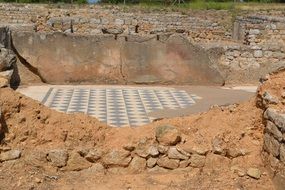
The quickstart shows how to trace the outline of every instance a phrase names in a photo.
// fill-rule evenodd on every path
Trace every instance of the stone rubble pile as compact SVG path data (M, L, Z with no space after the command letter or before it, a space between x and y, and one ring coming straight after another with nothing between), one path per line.
M237 147L229 147L221 137L215 137L212 141L212 147L207 147L196 144L187 144L183 138L183 134L175 127L170 125L161 125L156 128L155 134L156 142L150 142L146 139L142 139L137 143L124 145L120 148L103 149L98 147L90 148L79 147L73 149L61 148L46 150L33 150L29 152L22 152L19 150L0 150L0 162L18 159L24 159L26 163L38 167L42 167L48 165L62 172L86 170L96 173L128 173L155 172L166 172L170 170L197 169L201 169L209 165L206 160L216 155L216 159L221 160L225 159L230 162L231 159L249 154L245 149L241 149ZM242 168L233 166L230 169L240 177L248 176L254 179L259 179L262 175L261 171L257 168Z

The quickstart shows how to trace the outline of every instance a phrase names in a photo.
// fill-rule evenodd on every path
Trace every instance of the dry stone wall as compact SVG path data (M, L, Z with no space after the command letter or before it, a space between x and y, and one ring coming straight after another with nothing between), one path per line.
M193 37L198 41L202 39L214 40L215 39L228 39L232 36L229 29L228 31L223 23L225 18L230 18L229 12L224 11L210 11L198 13L201 16L191 15L185 15L178 12L149 12L149 13L138 11L125 11L121 8L108 6L107 7L97 6L67 7L61 8L44 5L18 5L0 4L0 23L17 24L21 24L30 25L34 30L44 32L50 32L54 31L63 32L72 32L80 34L103 34L102 29L114 28L122 30L122 34L140 34L145 35L167 33L184 33Z
M281 83L271 84L271 76L269 75L262 80L269 84L266 85L272 87L273 91L264 91L261 86L257 100L257 104L264 110L263 120L265 127L264 131L264 135L263 154L262 155L266 165L271 173L273 181L276 185L277 190L284 189L285 185L285 114L284 110L285 98L285 84Z
M232 70L240 71L241 70L259 70L263 75L269 72L276 70L281 67L285 65L285 21L284 17L272 16L249 16L247 17L241 17L237 18L235 23L236 31L234 37L241 43L238 45L230 46L222 57L221 63Z
M223 139L217 135L212 142L212 147L198 144L186 143L182 133L177 127L170 125L158 125L155 130L154 139L150 138L144 138L136 143L123 144L118 147L103 148L98 146L93 148L79 147L72 149L67 149L63 148L43 150L34 150L23 153L16 149L7 151L0 154L0 161L3 162L10 160L20 159L22 156L30 164L34 166L41 167L41 165L48 165L60 171L78 171L86 169L95 173L110 173L119 174L149 172L166 172L172 170L179 171L184 170L192 172L201 170L205 168L210 171L214 168L220 168L214 164L222 164L229 165L234 159L243 157L249 154L246 150L236 147L231 147L227 146ZM247 176L257 180L261 178L261 171L257 168L249 168L247 170L237 167L230 167L233 172L238 174L239 177Z
M208 51L209 57L214 66L224 79L227 84L234 83L256 83L260 77L285 65L285 27L284 12L280 11L270 10L265 12L259 11L243 11L236 16L229 11L216 11L212 10L200 11L173 12L164 10L158 11L149 11L132 8L125 10L124 8L115 6L100 6L96 5L84 6L40 5L14 4L0 4L0 26L8 26L13 31L27 31L41 33L61 32L73 35L93 36L96 35L112 35L116 39L119 37L140 36L159 39L162 36L174 34L182 35L192 43L203 48Z

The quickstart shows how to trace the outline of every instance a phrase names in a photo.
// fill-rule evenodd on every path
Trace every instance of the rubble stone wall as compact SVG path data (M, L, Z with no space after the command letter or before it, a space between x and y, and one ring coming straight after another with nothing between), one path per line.
M280 188L285 186L285 145L284 139L285 135L285 114L277 110L276 110L269 108L265 111L266 126L264 138L264 147L265 153L269 163L269 167L270 167L273 173L273 178L275 182L275 183L279 184Z
M269 72L271 72L285 65L285 21L284 17L272 16L268 16L249 16L244 18L242 17L237 18L235 22L236 33L233 35L235 39L239 41L241 45L237 45L229 47L225 53L221 58L221 63L232 70L240 71L241 70L259 70L263 75Z
M285 65L285 25L284 12L272 10L266 11L242 11L236 15L229 11L223 11L209 10L177 12L164 10L154 11L149 11L132 8L127 8L112 6L86 5L82 6L54 5L8 4L0 4L0 26L8 26L12 30L42 33L60 32L85 36L104 35L108 35L112 34L114 38L135 35L150 38L157 38L161 35L179 34L186 38L192 43L203 48L207 51L212 62L224 79L226 84L257 83L258 79L266 74L275 70Z
M263 108L264 112L263 116L263 120L265 127L264 131L264 135L263 154L262 155L266 165L271 173L271 175L276 186L277 190L284 189L285 185L285 113L283 108L285 103L285 90L284 92L285 86L281 83L277 83L278 87L273 85L272 89L275 89L275 92L265 91L261 89L261 93L259 93L258 99L257 103ZM265 79L269 86L270 84L270 74Z
M80 34L102 34L102 29L107 28L118 28L123 30L123 34L140 34L148 35L162 33L184 33L191 36L197 40L202 39L207 39L211 40L216 39L227 39L231 38L230 30L226 30L226 25L223 23L225 18L232 18L227 11L209 11L204 13L200 12L201 17L193 15L186 15L176 12L150 12L148 13L139 11L133 12L124 11L123 8L115 7L91 6L76 6L72 8L68 7L63 8L59 8L55 6L41 5L20 5L0 4L0 23L7 23L11 25L20 24L30 25L36 31L52 32L56 31L65 32L72 32Z

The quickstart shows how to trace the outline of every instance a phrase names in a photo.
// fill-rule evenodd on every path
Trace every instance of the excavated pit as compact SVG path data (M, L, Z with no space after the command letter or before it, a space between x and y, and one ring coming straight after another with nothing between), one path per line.
M264 113L268 109L282 110L284 106L284 72L268 77L266 83L259 88L257 97L239 105L221 106L215 106L206 112L195 115L162 120L137 128L111 128L99 122L94 118L81 114L68 115L51 110L35 101L7 88L0 89L1 122L1 129L2 139L0 149L1 168L3 172L0 179L2 188L9 189L13 183L12 188L23 189L34 187L41 189L69 189L73 188L90 189L94 188L103 189L124 189L128 188L141 189L149 188L162 189L170 189L178 187L182 189L207 189L211 188L220 189L235 189L239 188L252 189L284 189L283 176L284 168L283 157L281 152L276 156L272 143L268 145L264 137L265 120ZM275 121L271 116L270 120L280 126L284 125L281 114ZM278 168L273 162L267 163L268 159L278 160ZM274 101L268 101L268 92ZM274 134L269 131L270 138L275 138ZM282 139L279 143L284 147ZM275 182L275 188L271 179ZM19 179L15 184L15 179Z
M268 108L274 108L284 115L282 111L284 106L284 71L271 78L267 78L265 84L259 89L257 97L240 105L214 106L209 111L190 116L159 120L138 128L111 128L95 119L83 114L68 115L51 110L41 104L7 88L0 89L0 119L1 142L0 146L1 188L10 189L24 189L30 188L49 189L69 189L73 188L90 189L95 187L99 189L155 189L194 189L198 188L203 189L284 189L284 167L284 137L277 141L273 133L264 129L267 122L264 113ZM12 85L28 84L40 82L50 84L132 84L221 85L225 82L218 68L206 51L179 35L166 35L149 38L134 36L116 36L112 35L96 36L68 35L61 33L46 34L42 33L0 31L6 33L0 39L6 48L13 50L19 60L14 67L15 76L11 80ZM269 102L265 92L270 92L279 102ZM271 120L279 131L280 120ZM270 138L268 143L264 137L264 130ZM271 152L278 146L278 150ZM78 180L79 176L85 180ZM11 183L18 178L16 183ZM275 88L279 89L277 94Z

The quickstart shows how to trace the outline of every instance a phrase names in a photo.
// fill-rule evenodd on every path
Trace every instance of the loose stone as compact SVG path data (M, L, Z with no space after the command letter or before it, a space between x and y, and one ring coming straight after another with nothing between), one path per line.
M19 150L9 150L11 151L3 152L0 154L0 162L9 161L9 160L13 160L17 159L21 157L21 151Z
M255 179L260 179L261 175L261 173L259 169L255 168L249 168L247 171L247 175Z
M47 157L48 161L50 161L53 166L57 167L61 167L66 166L68 158L68 152L66 150L60 149L54 149L56 150L51 150L48 152L48 156Z

